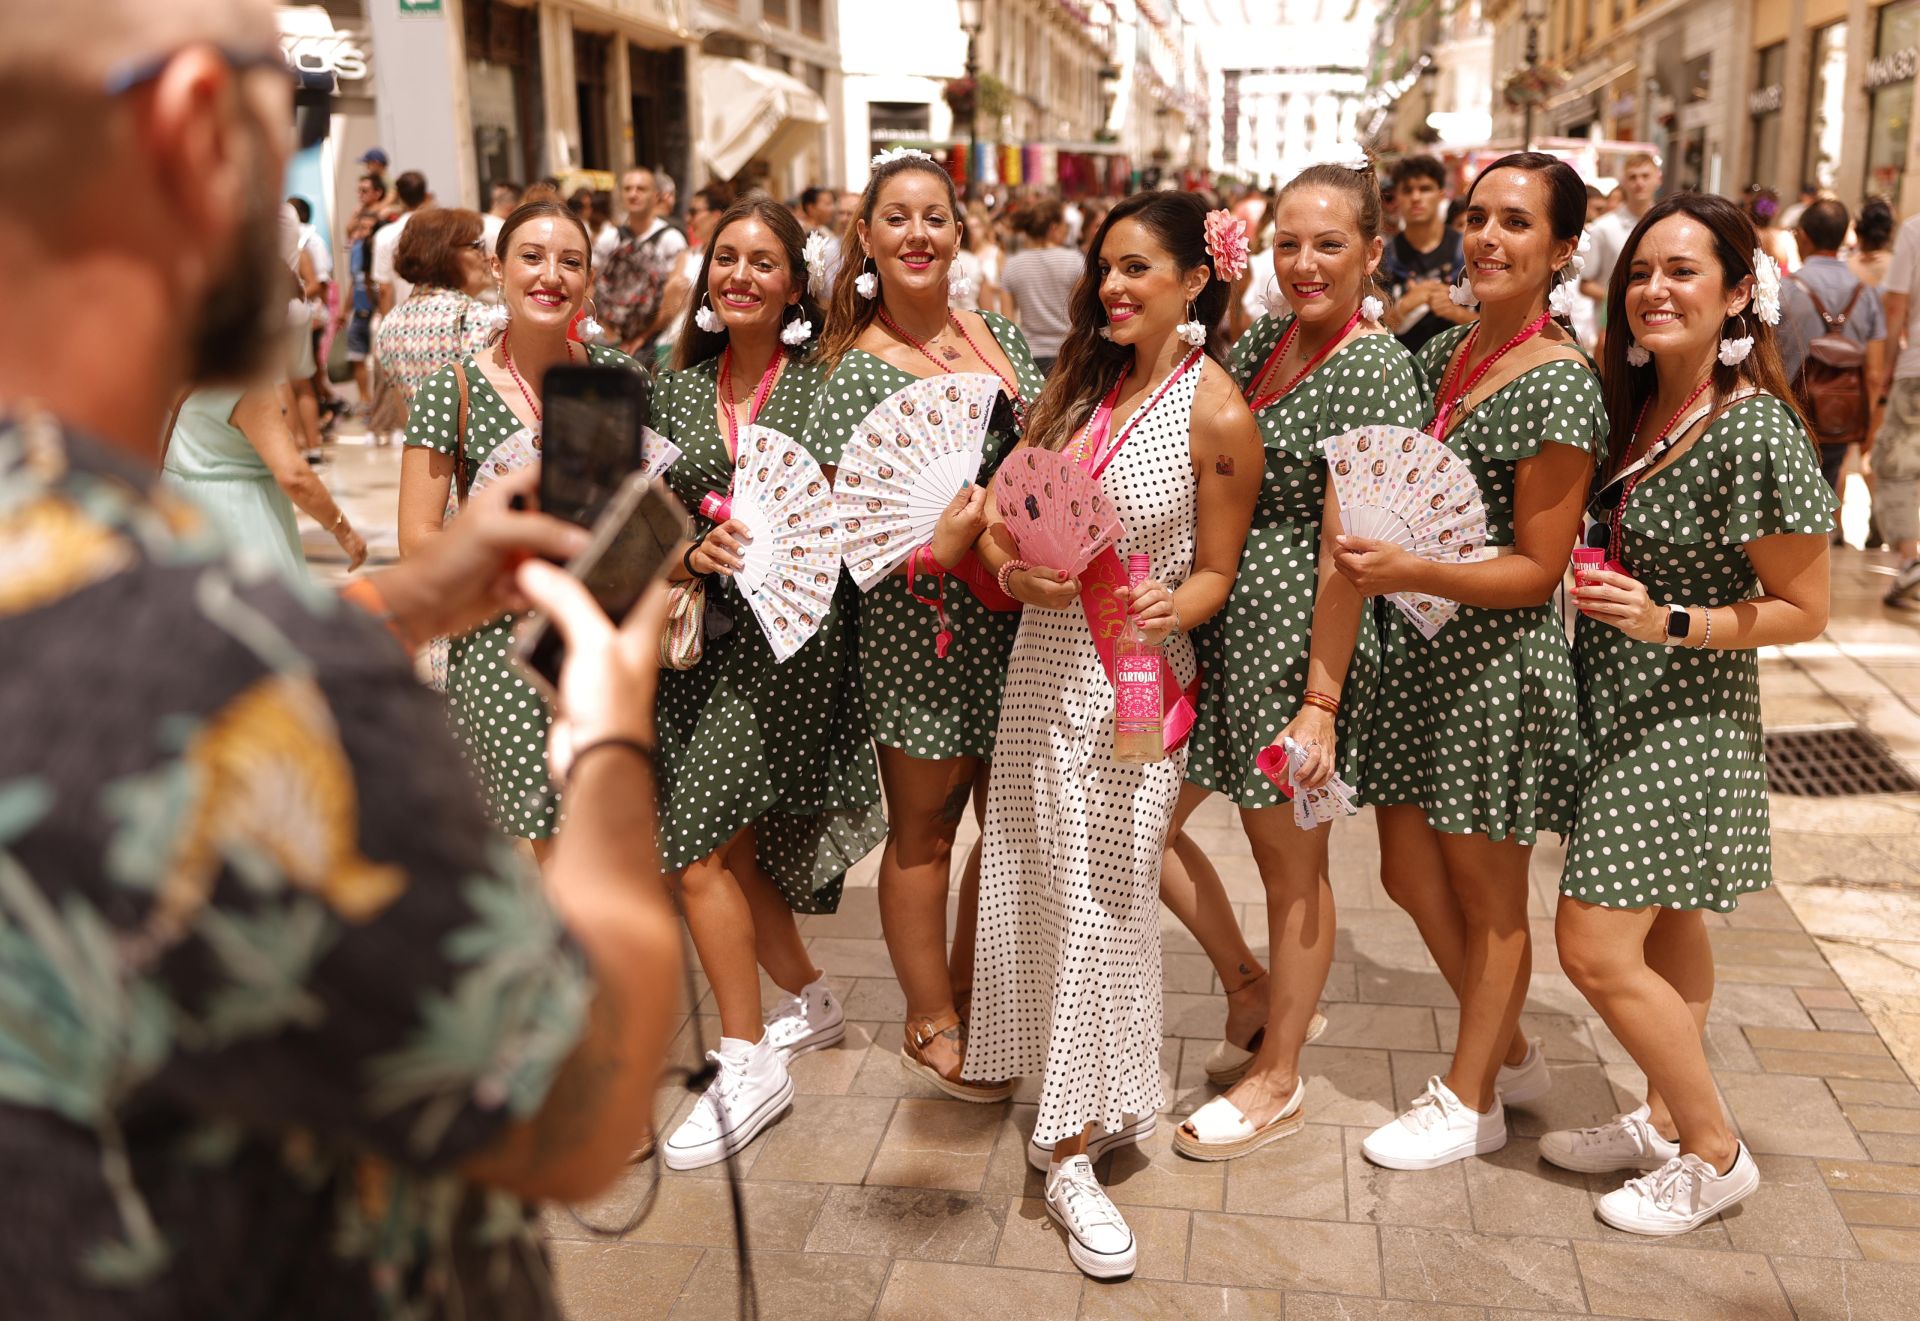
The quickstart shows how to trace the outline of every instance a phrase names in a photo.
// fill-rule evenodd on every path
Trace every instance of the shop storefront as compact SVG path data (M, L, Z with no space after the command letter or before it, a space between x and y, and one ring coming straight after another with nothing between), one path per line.
M1847 23L1835 22L1814 30L1811 39L1811 70L1806 135L1801 156L1801 177L1822 189L1836 187L1842 151L1847 87Z
M1750 185L1764 185L1772 178L1782 149L1783 135L1784 81L1786 71L1787 43L1782 40L1757 51L1755 62L1755 84L1748 97L1751 152L1745 180Z
M494 181L512 181L524 185L546 172L541 145L543 126L538 15L536 10L509 5L497 0L463 0L469 103L476 176L482 198Z
M1876 18L1875 54L1865 79L1870 108L1864 192L1898 201L1906 172L1917 56L1920 46L1920 0L1893 0L1880 9Z

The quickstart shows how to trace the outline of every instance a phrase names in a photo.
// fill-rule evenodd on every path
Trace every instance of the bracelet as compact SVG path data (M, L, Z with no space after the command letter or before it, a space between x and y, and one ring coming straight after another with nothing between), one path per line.
M1339 700L1331 695L1314 690L1308 690L1304 695L1302 701L1304 705L1312 707L1337 715L1341 705Z
M1172 593L1170 591L1169 608L1173 618L1173 626L1172 631L1176 634L1184 632L1181 619Z
M1699 645L1700 650L1710 648L1711 639L1712 607L1703 607L1702 614L1704 625L1704 635Z
M929 542L916 547L909 557L909 565L910 573L914 572L939 577L946 577L951 572L938 560Z
M375 580L369 576L354 579L340 589L340 597L364 610L382 623L400 646L410 655L418 648L418 644L410 637L387 605L383 594Z
M997 584L1002 592L1011 598L1010 579L1013 573L1033 568L1029 562L1016 558L1008 561L999 571L996 577Z
M574 752L568 770L567 778L569 782L577 775L581 763L591 754L603 749L624 748L637 756L651 768L656 763L656 752L653 746L638 739L622 736L610 736L589 743Z
M693 539L683 554L682 567L689 579L703 577L691 564L691 555L704 544L705 533Z
M331 533L337 535L343 528L347 526L347 516L344 510L337 510L338 516L329 529Z

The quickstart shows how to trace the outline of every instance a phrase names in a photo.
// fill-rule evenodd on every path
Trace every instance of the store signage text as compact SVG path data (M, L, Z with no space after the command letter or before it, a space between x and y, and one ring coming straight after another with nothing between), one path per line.
M1749 113L1756 116L1778 112L1783 106L1783 89L1781 84L1776 83L1765 87L1757 89L1750 94L1748 104Z
M320 35L282 33L281 44L289 62L297 67L331 71L344 83L361 81L368 77L370 70L364 35L356 32L337 30L330 34Z
M1917 58L1920 54L1915 48L1910 47L1880 56L1870 63L1865 79L1865 89L1870 92L1890 84L1915 79Z

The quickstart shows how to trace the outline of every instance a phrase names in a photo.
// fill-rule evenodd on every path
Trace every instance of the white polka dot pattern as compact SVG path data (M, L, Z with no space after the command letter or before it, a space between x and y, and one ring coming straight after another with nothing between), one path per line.
M1610 626L1582 616L1575 632L1581 720L1591 754L1582 774L1577 821L1568 848L1561 892L1604 907L1732 910L1742 894L1771 884L1770 832L1756 653L1641 644ZM1715 607L1750 599L1762 590L1742 547L1757 538L1785 533L1826 535L1836 503L1798 419L1777 398L1762 396L1734 405L1670 465L1645 478L1634 492L1623 527L1625 562L1656 602ZM1597 497L1589 513L1608 518L1620 496L1617 484Z
M1083 615L1075 610L1024 610L1007 677L984 830L975 990L965 1067L968 1078L993 1079L1045 1071L1035 1138L1050 1143L1095 1122L1116 1130L1125 1116L1155 1113L1161 1107L1160 1050L1162 1019L1158 886L1161 855L1185 768L1184 750L1148 767L1121 765L1112 759L1114 695ZM1103 475L1102 486L1129 530L1118 553L1148 553L1156 580L1175 587L1191 572L1197 509L1189 426L1198 368L1185 374L1142 421ZM1176 634L1164 651L1183 686L1196 672L1190 641Z

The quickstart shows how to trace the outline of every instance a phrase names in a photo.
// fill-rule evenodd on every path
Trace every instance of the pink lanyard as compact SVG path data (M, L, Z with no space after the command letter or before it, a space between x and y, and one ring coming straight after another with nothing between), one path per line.
M1106 445L1124 376L1117 381L1091 417L1075 448L1082 464L1093 477L1099 477L1124 445L1137 425L1169 391L1203 356L1201 349L1195 349L1177 370L1173 372L1145 405L1136 410L1118 437Z

